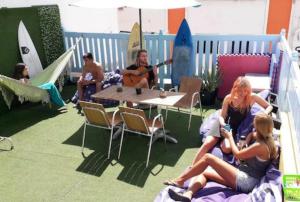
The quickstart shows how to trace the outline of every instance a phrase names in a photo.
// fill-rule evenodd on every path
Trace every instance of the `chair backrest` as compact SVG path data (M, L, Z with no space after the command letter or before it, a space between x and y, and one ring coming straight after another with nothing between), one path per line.
M149 129L146 123L146 117L144 111L140 110L141 109L136 109L124 107L119 107L122 118L128 130L140 132L147 134L150 134Z
M146 116L143 110L139 109L130 108L128 107L124 107L120 106L119 109L120 113L125 112L139 115L146 120Z
M180 85L179 92L184 92L188 94L192 94L196 92L200 92L202 83L202 80L200 78L192 77L182 76L180 81Z
M202 79L194 77L192 77L182 76L181 78L179 92L183 92L187 94L181 99L181 103L183 103L183 105L190 106L192 99L192 97L193 93L198 92L200 93L201 88L202 84ZM193 106L196 104L199 98L200 97L196 97L196 98L194 101Z
M79 101L80 106L83 108L85 107L94 108L101 110L105 112L105 109L102 104L95 103L82 101Z
M104 108L103 105L96 103L92 103L88 102L80 101L80 105L82 108L85 115L87 121L91 124L106 127L110 127L111 125L108 118Z

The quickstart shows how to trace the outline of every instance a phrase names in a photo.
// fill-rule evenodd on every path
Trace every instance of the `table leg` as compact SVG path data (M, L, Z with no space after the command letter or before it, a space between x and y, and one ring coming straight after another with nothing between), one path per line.
M162 140L164 137L163 131L162 129L158 129L155 134L152 141L152 144L156 141L161 138ZM173 137L167 134L170 134L170 131L169 130L165 130L166 136L166 140L169 142L176 144L178 143L177 139L176 139Z
M118 127L116 131L113 133L112 140L114 140L118 139L122 132L122 127Z

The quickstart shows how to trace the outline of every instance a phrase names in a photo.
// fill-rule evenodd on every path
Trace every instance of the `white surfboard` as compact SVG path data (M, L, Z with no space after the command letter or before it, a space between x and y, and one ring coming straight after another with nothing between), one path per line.
M22 57L23 62L29 67L29 74L30 78L32 78L43 70L42 65L37 52L32 41L28 32L23 22L21 21L20 20L18 31L18 38L20 53Z

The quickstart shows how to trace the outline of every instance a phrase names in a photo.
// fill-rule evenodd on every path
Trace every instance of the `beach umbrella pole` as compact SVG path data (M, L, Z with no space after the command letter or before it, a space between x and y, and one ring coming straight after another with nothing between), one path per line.
M143 44L142 37L142 18L141 7L139 10L139 17L140 31L140 49L142 49L142 42Z

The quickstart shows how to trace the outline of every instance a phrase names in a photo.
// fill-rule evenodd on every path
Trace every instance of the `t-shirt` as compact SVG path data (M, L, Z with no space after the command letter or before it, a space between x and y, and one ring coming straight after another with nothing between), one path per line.
M149 76L148 81L149 85L153 82L155 77L154 74L152 67L153 68L151 65L146 66L147 69L152 69L152 70L148 72ZM135 64L131 65L125 69L129 70L134 70L138 69L138 66Z

